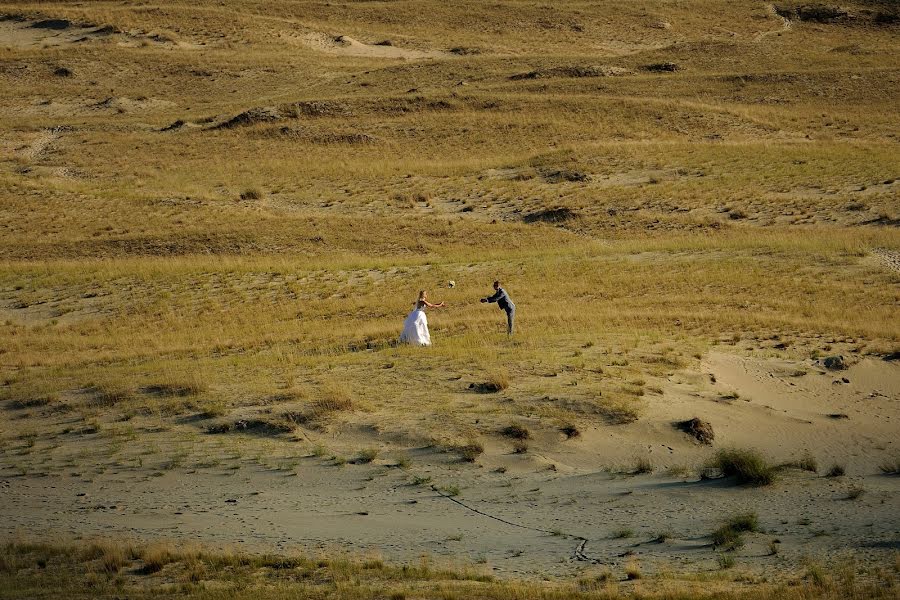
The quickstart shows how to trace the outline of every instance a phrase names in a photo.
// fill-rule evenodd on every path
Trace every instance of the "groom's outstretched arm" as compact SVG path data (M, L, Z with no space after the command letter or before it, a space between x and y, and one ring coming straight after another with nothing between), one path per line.
M492 303L497 302L503 295L503 294L502 290L497 290L494 294L484 299L485 302Z

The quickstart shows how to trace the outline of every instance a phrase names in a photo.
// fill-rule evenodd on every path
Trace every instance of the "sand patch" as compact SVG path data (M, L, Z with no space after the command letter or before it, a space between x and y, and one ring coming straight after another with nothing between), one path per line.
M198 49L205 44L179 40L169 33L136 31L124 32L108 25L80 24L64 19L57 18L39 19L31 19L18 15L2 15L0 19L0 47L24 49L62 47L76 44L109 40L114 40L119 46L128 47L162 46L183 49Z
M312 49L329 54L370 58L376 58L410 60L416 60L442 58L453 56L450 52L435 50L421 50L398 47L387 41L371 44L364 43L346 35L331 36L323 33L314 32L292 37Z
M65 19L50 19L30 20L23 17L6 15L0 17L0 46L25 49L29 48L56 47L84 42L109 36L113 32L110 28L76 24Z

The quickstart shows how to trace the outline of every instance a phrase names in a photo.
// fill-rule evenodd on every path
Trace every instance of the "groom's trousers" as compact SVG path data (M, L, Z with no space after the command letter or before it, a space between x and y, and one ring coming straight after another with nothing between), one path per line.
M515 305L505 309L507 317L508 330L507 331L508 335L512 335L514 327Z

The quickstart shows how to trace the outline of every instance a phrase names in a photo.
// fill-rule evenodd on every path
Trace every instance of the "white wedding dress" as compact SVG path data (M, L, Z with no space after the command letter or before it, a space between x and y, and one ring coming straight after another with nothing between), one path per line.
M416 308L406 317L400 339L401 342L420 346L431 346L431 341L424 306Z

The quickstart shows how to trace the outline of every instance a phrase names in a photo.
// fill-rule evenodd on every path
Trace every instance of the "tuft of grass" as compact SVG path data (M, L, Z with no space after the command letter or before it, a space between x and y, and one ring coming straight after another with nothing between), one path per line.
M254 188L248 188L241 192L239 196L241 200L257 200L262 199L263 195L262 191L258 188L252 187Z
M352 410L354 405L351 390L345 385L334 381L330 381L323 384L319 387L319 396L316 401L316 406L322 410L333 411L347 411Z
M519 424L510 424L501 430L502 435L519 440L525 440L530 438L530 432L526 426Z
M93 387L94 394L90 404L100 407L112 407L120 403L135 398L134 391L128 388L114 384L105 383Z
M818 472L818 464L815 458L810 453L806 453L797 463L798 467L803 470L815 473Z
M22 410L30 408L39 408L49 405L58 401L58 396L55 394L42 394L44 395L39 395L13 399L9 404L9 408L13 410Z
M370 463L378 456L379 452L376 448L368 448L362 450L357 457L352 461L356 464L366 464Z
M858 499L865 493L865 489L859 486L852 486L848 491L846 498L846 500L854 500Z
M633 529L627 528L622 528L614 531L612 535L614 539L624 539L631 538L635 535Z
M755 532L759 530L757 514L751 512L734 515L725 520L721 526L712 533L712 539L713 543L716 547L726 551L732 551L742 546L744 542L742 533L747 532Z
M576 437L578 437L582 434L575 424L567 424L560 427L560 432L564 434L568 440Z
M711 467L719 469L725 477L734 477L739 483L759 486L768 485L774 482L776 468L770 465L756 450L731 448L719 450L710 464Z
M427 485L431 483L433 477L427 476L414 475L411 481L412 485Z
M653 472L653 467L651 462L648 457L635 457L632 473L635 474L647 474Z
M190 397L197 396L207 391L208 385L198 374L194 373L187 376L149 385L143 390L148 393L165 397Z
M508 389L510 383L508 370L501 368L491 370L488 374L485 381L474 386L476 390L482 393L496 393Z
M454 484L447 484L449 485L439 486L437 489L442 492L449 496L458 496L460 493L460 489L458 485Z
M484 448L482 444L476 440L471 440L465 444L458 445L453 447L453 450L459 454L461 459L465 462L473 462L484 452Z
M656 543L664 543L672 539L673 535L670 531L662 531L657 533L654 537L652 541Z
M630 563L626 565L625 570L626 580L636 580L641 579L642 575L638 564L634 562L630 562Z
M522 454L527 452L529 447L528 442L524 440L520 439L514 441L513 446L513 452L516 454Z
M845 466L841 464L835 463L829 469L826 474L826 477L839 477L845 475Z
M151 574L159 572L167 565L177 560L174 548L171 544L164 542L157 542L141 549L137 556L143 561L140 571L145 574Z
M732 568L735 564L735 559L732 554L722 553L717 553L717 561L719 568L723 570Z

